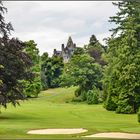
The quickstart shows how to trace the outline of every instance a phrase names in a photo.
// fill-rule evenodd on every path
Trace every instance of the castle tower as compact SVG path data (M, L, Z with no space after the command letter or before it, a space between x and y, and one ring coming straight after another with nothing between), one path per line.
M72 47L73 46L73 42L71 36L69 36L67 44L66 48L67 47Z
M56 51L57 52L55 48L53 54L56 55Z
M69 36L66 47L65 46L63 43L61 46L61 51L59 51L55 49L54 50L53 56L54 55L55 56L59 56L63 57L64 63L67 63L70 59L74 52L76 48L76 44L74 43L73 42L71 36Z
M64 50L64 44L62 44L61 49L63 52Z

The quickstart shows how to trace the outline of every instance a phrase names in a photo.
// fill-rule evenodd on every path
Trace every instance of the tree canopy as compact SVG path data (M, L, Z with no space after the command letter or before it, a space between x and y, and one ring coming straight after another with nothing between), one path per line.
M40 60L39 51L37 47L37 44L33 41L35 40L30 40L25 42L26 47L24 51L25 51L25 53L29 56L32 61L33 64L32 67L28 68L30 69L28 70L34 74L34 78L29 80L23 80L23 84L25 85L24 90L25 95L28 97L37 97L39 93L40 92L42 87L41 84L41 63L40 63L41 61Z
M107 63L103 60L102 55L103 53L104 55L105 51L104 47L97 39L95 35L93 35L90 37L89 44L84 46L85 52L89 54L90 56L94 58L96 62L103 66Z
M77 86L79 87L77 91L76 92L76 96L82 96L84 101L85 99L86 101L86 97L85 94L89 91L87 90L92 90L94 86L98 88L99 88L100 84L100 80L102 75L101 68L101 67L97 62L96 64L94 58L91 57L87 54L77 54L79 55L74 55L69 62L65 65L62 77L62 83L60 83L64 86L70 86L72 85Z
M14 105L18 104L18 100L21 99L25 99L25 97L23 93L22 94L23 89L23 85L20 82L20 80L26 79L30 79L33 77L32 73L28 71L28 69L32 64L32 62L29 56L23 51L25 48L26 47L24 43L16 38L9 39L10 31L13 30L12 26L10 23L6 23L4 18L4 14L7 10L2 4L0 0L0 3L0 47L0 105L6 107L7 103L11 102Z
M62 73L63 68L64 66L62 57L58 56L47 57L49 56L47 55L49 54L45 53L41 56L41 74L42 72L41 76L42 74L41 80L42 78L42 84L44 88L44 89L58 87L60 86L60 76Z
M105 105L106 109L110 110L114 110L119 113L133 113L137 112L138 108L140 105L140 51L140 5L138 1L125 1L121 2L115 3L113 4L119 7L119 12L114 16L110 18L110 22L115 22L118 26L111 31L113 31L112 38L109 39L108 42L109 49L106 57L108 62L108 66L106 67L104 79L104 90L106 100Z

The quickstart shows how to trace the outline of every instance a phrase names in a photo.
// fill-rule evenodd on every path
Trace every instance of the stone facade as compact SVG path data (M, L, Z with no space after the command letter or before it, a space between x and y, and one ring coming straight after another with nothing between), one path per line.
M69 37L68 40L66 47L65 48L64 44L62 44L61 49L61 51L56 51L58 50L54 49L54 54L52 55L56 56L55 55L63 57L64 64L65 63L67 63L70 59L74 52L76 48L76 44L74 43L73 42L71 37Z

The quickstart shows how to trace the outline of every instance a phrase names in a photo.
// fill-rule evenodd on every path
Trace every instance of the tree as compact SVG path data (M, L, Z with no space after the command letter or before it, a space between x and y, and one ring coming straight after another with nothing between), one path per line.
M33 65L29 70L34 74L34 78L31 80L24 80L23 82L25 86L24 91L26 96L29 97L37 97L39 93L40 92L42 87L41 86L41 70L40 61L39 50L36 48L37 44L35 44L34 40L29 40L31 41L26 41L25 44L27 47L25 49L26 54L28 54L29 55L31 60L32 60Z
M2 80L2 84L0 87L0 103L5 107L8 102L10 102L14 105L16 105L18 99L23 99L25 98L23 94L22 95L23 90L22 83L21 85L20 80L27 79L31 79L32 75L33 76L31 72L27 70L32 64L32 62L28 56L23 51L25 47L23 43L16 39L10 39L12 40L7 40L7 42L5 42L4 40L3 45L0 46L0 64L2 64L3 68L0 69L0 79Z
M86 95L88 91L93 89L93 85L94 86L98 88L99 87L102 74L101 70L101 66L97 63L96 64L94 58L91 57L87 54L81 54L83 55L77 54L79 55L74 55L69 62L65 65L63 75L61 76L62 78L63 85L68 86L78 86L78 88L75 92L76 97L77 96L81 96L83 100L86 100ZM70 81L66 81L70 79Z
M17 39L14 38L10 39L9 40L10 31L13 30L13 29L10 23L6 23L4 19L4 14L6 10L6 9L2 4L0 0L0 105L7 107L7 103L11 102L15 107L17 103L18 104L19 104L18 100L20 99L21 100L25 99L25 97L23 93L23 86L20 81L20 80L27 79L31 79L33 76L33 74L28 71L28 69L32 64L32 62L28 55L24 52L23 51L25 48L25 44Z
M53 56L52 59L52 77L51 86L52 88L57 87L61 86L60 85L60 75L62 74L63 66L64 68L63 58L58 56Z
M75 52L74 50L73 56L76 55L80 55L85 54L85 52L83 48L77 47L76 46Z
M62 73L63 68L64 66L62 57L58 56L53 56L50 58L47 53L44 53L41 58L42 58L41 70L42 72L42 81L45 88L52 88L59 87L60 85L60 76Z
M10 33L10 31L14 30L13 29L13 28L10 22L8 23L5 22L4 15L7 11L7 8L4 7L2 3L2 1L0 1L0 26L1 24L0 29L0 33L1 37L0 40L1 42L3 37L3 39L7 39Z
M48 53L46 52L42 54L44 55L41 56L41 83L42 87L44 90L48 88L47 80L46 77L45 72L46 74L46 69L45 64L46 66L46 62L48 59Z
M106 102L105 103L105 108L109 110L114 110L118 113L136 113L140 104L140 70L139 72L140 66L140 25L139 27L140 19L140 3L137 1L124 1L122 2L114 3L114 5L118 6L119 10L119 12L115 15L117 16L111 17L111 18L110 22L114 22L118 25L116 28L112 29L113 33L112 36L113 37L108 40L109 48L107 56L108 64L105 71L104 86L106 90L105 95ZM115 36L117 35L118 37Z
M85 51L92 57L94 58L96 62L103 66L107 63L103 60L102 56L103 52L104 54L105 52L104 46L100 44L98 40L97 40L95 35L93 35L90 37L89 44L84 46Z

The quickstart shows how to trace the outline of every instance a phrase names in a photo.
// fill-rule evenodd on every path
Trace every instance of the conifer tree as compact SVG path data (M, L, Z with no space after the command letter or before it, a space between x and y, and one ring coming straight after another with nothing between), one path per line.
M105 68L104 85L104 96L106 101L105 102L105 108L109 110L114 110L118 113L136 113L140 104L140 3L137 1L125 1L121 2L115 3L113 4L119 7L119 11L116 15L116 16L110 18L110 22L115 22L117 26L116 28L111 30L112 31L113 31L112 37L108 40L108 44L109 48L107 56L108 65L106 69Z

